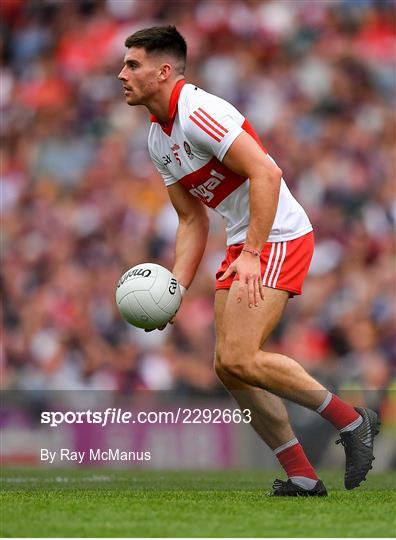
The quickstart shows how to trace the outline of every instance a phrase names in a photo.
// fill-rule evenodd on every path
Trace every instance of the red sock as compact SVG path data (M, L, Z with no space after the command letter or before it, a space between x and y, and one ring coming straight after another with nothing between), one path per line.
M287 443L274 451L281 465L285 471L288 477L305 477L316 481L318 478L301 445L295 438L294 440L290 441L291 445L284 449L281 449L289 443Z
M341 400L339 397L329 392L329 393L321 406L316 411L325 419L332 423L339 431L359 418L359 413L350 405Z

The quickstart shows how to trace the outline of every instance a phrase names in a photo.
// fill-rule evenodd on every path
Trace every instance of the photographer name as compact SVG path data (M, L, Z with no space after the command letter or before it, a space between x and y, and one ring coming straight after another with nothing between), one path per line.
M73 451L64 447L55 451L51 451L48 449L42 448L40 452L40 461L51 464L55 462L72 462L80 464L84 462L93 461L93 462L110 461L151 461L151 453L148 451L128 451L117 449L109 449L105 450L99 449L89 449L89 451Z

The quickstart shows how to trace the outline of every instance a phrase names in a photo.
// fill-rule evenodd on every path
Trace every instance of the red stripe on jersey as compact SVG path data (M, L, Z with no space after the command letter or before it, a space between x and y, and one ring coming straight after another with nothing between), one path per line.
M155 122L159 124L164 132L169 136L171 136L173 126L177 110L178 103L180 95L182 89L186 83L185 78L177 82L174 87L171 94L170 98L168 114L169 121L164 124L159 121L155 116L156 115L151 115L150 118L151 122Z
M267 155L269 153L262 143L260 139L247 119L246 118L244 122L242 125L242 129L252 136L253 138L259 145L264 151Z
M194 196L200 199L207 207L215 208L229 195L244 183L248 179L235 173L228 168L215 158L212 158L208 163L201 168L183 177L180 181L183 186Z
M204 110L200 107L197 109L202 113L225 133L228 133L228 130L223 126L219 123L210 115Z
M225 134L215 127L198 112L199 111L194 111L194 113L191 113L209 127L210 129L216 133L222 138L223 138Z
M218 142L222 141L221 140L221 139L211 132L200 122L192 115L190 115L189 118L201 129Z

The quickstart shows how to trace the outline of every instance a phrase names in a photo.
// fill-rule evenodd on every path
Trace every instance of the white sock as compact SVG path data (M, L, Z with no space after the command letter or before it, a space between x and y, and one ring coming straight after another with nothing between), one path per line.
M320 415L330 402L332 398L332 393L328 391L325 398L323 402L316 410Z
M318 481L306 477L298 476L294 476L296 477L290 477L290 480L295 484L304 489L309 490L313 489Z
M360 426L363 421L363 417L361 416L358 417L358 418L340 430L339 432L342 433L349 431L351 431Z
M298 444L298 439L296 438L294 438L287 442L272 451L276 454L274 455L276 455L288 448L297 444Z

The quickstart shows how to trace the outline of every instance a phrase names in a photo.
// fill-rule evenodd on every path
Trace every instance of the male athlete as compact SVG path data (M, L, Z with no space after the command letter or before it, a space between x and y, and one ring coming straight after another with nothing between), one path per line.
M291 194L282 176L282 172L263 146L248 121L231 104L186 82L184 76L187 48L185 40L173 26L142 29L125 39L127 50L119 77L123 85L126 102L129 106L144 105L151 114L151 126L148 142L151 159L166 183L170 199L179 217L173 272L184 292L190 286L202 257L208 236L208 221L205 206L212 208L223 217L228 237L225 258L217 274L215 303L216 339L215 369L218 376L240 405L251 410L253 427L274 452L288 477L287 481L276 480L271 494L277 496L326 496L327 492L323 483L317 476L292 430L282 398L290 400L317 412L339 429L346 456L345 487L350 490L360 485L372 467L374 436L379 432L379 421L376 412L362 408L354 408L326 389L309 375L297 362L283 355L263 350L266 341L282 315L289 297L300 294L313 252L313 238L312 227L303 209Z

